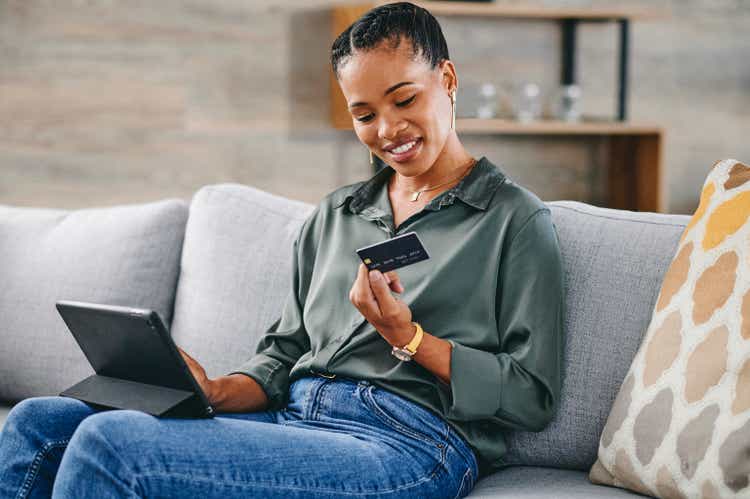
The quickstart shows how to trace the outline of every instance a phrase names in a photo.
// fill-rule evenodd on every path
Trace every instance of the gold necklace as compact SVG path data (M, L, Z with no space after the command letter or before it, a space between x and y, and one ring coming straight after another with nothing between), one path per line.
M405 189L411 193L412 193L411 202L416 202L422 192L433 190L452 181L456 180L456 178L463 178L471 169L476 163L476 161L473 157L471 161L465 172L460 176L447 181L437 185L433 187L422 189L417 191L413 191L409 189ZM398 185L398 174L396 178L396 182Z

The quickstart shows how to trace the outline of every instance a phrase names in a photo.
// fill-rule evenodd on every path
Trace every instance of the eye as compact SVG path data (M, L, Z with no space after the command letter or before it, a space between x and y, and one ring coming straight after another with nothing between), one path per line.
M407 106L413 102L416 97L416 94L411 97L403 101L395 103L398 107L403 107ZM371 121L373 114L369 114L364 116L356 118L357 121L365 123Z
M416 95L416 94L404 101L398 102L397 103L398 106L402 107L406 106L412 102L415 99Z

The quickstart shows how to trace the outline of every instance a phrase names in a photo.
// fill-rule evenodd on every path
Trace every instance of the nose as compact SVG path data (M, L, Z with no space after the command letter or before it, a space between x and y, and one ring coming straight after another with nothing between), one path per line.
M390 116L382 115L378 132L379 138L391 141L397 137L405 130L408 125L405 121L397 116Z

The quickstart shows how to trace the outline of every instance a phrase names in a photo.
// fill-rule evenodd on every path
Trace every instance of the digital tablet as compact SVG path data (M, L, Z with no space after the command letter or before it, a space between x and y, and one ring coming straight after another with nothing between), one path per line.
M139 410L156 416L191 417L213 417L214 410L175 345L164 323L157 312L149 309L73 301L56 301L56 308L94 370L95 374L63 391L59 395L75 398L102 408Z

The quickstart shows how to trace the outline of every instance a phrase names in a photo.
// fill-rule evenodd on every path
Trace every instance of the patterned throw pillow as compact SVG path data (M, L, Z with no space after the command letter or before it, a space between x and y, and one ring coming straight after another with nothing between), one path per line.
M594 483L625 488L644 494L665 498L701 498L750 497L750 291L750 168L734 160L716 162L706 179L698 208L680 239L676 254L664 278L648 329L616 398L600 439L598 458L589 472L589 479Z

